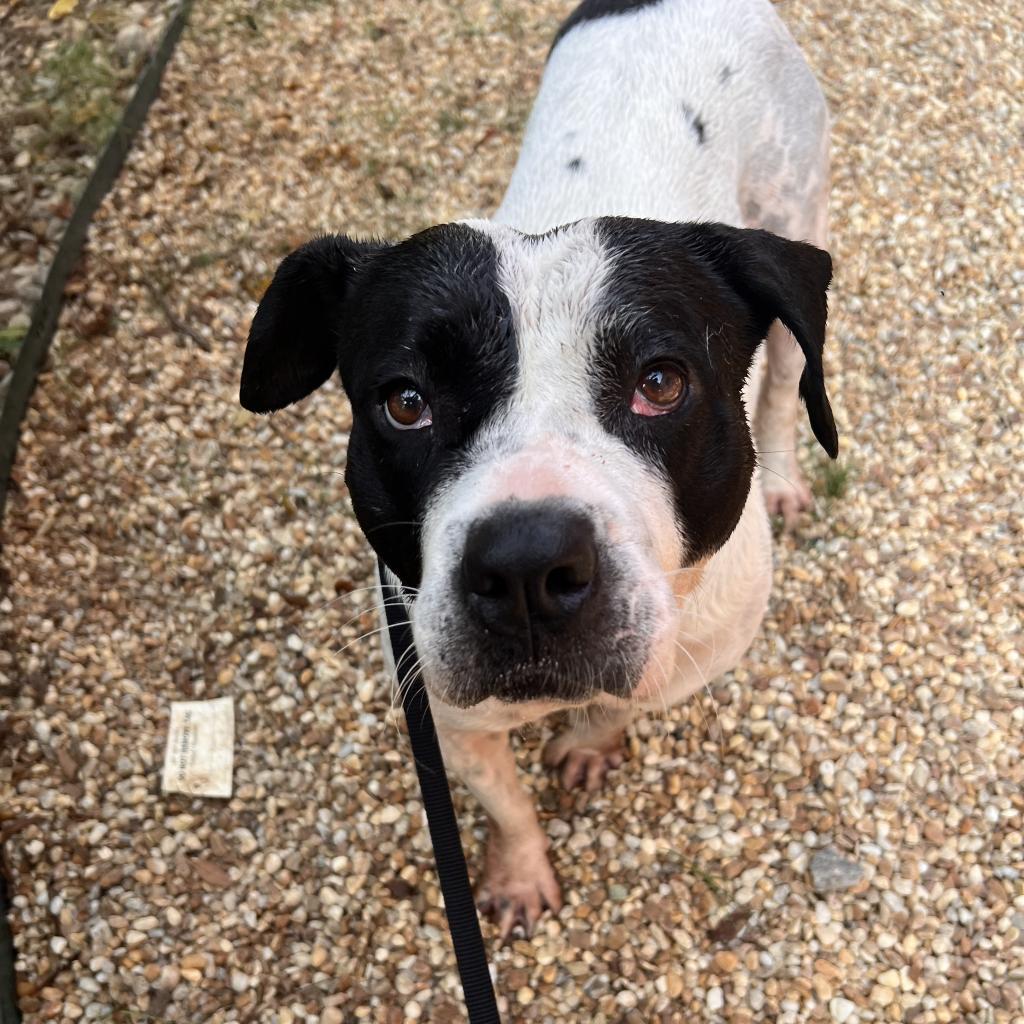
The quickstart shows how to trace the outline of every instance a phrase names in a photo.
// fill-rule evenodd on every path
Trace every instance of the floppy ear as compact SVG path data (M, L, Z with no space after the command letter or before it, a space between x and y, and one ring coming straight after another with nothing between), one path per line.
M384 245L354 241L340 234L315 238L287 256L279 266L253 318L243 362L240 390L240 404L249 411L263 413L275 411L302 399L323 384L338 366L340 316L359 263Z
M832 459L838 455L838 436L825 387L822 360L827 314L827 290L832 274L832 262L828 253L804 242L791 241L763 230L735 228L719 224L701 224L693 227L692 249L702 262L711 265L748 307L760 341L776 318L792 332L805 357L805 367L800 380L799 393L805 403L814 436Z

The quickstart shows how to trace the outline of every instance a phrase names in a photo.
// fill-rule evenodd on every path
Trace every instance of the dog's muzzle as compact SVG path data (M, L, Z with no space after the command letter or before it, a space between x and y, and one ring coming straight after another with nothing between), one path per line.
M454 581L459 611L442 664L450 676L444 699L466 707L491 697L510 702L549 700L570 704L590 701L600 692L626 697L634 684L641 664L635 633L623 626L624 615L615 598L623 592L612 558L602 543L592 514L586 507L560 498L535 501L510 500L494 506L468 526Z

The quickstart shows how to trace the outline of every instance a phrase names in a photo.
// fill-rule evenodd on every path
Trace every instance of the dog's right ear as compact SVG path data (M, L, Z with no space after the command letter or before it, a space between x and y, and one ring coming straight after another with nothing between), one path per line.
M326 382L338 365L339 347L345 343L339 332L342 311L361 263L387 246L382 243L354 241L340 234L317 237L285 257L257 308L250 330L241 375L240 404L249 411L261 413L276 411L302 399Z

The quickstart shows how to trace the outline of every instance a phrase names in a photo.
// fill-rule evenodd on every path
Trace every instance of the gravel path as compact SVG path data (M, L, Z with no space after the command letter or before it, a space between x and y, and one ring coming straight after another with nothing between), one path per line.
M98 157L130 97L140 69L151 54L175 6L174 0L67 0L63 9L51 0L5 0L0 5L0 236L5 240L0 252L0 405L2 409L9 373L27 329L60 240ZM99 322L97 333L109 325Z
M259 420L235 405L246 322L279 256L320 228L399 235L434 221L490 211L499 199L551 34L569 1L341 4L223 0L200 4L121 181L101 210L28 420L6 521L0 612L0 833L13 881L22 1001L28 1021L100 1019L127 1008L172 1021L460 1021L457 987L415 783L374 638L340 649L375 624L367 612L371 562L349 513L342 480L349 412L333 386L296 410ZM519 757L542 809L569 901L535 938L493 953L509 1021L1015 1023L1024 1020L1024 705L1022 701L1024 197L1018 176L1024 119L1024 12L997 3L792 0L782 10L823 81L835 114L834 249L837 267L829 358L846 478L803 450L819 504L798 536L781 540L772 612L742 671L719 682L710 697L635 727L631 758L598 798L565 795L539 766L541 728L522 738ZM226 801L161 796L157 784L170 700L227 695L236 701L235 797ZM471 861L480 863L480 814L458 793Z

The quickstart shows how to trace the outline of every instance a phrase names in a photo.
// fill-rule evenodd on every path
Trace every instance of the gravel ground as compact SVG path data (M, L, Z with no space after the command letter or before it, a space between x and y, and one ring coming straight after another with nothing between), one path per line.
M434 221L490 211L499 200L551 35L569 1L352 4L225 0L200 4L124 175L100 212L27 424L5 527L0 664L0 780L23 1004L28 1020L106 1019L124 1007L172 1021L455 1021L463 1018L415 782L374 637L341 648L375 624L367 611L371 560L350 516L342 480L349 412L334 385L296 410L259 420L235 405L246 322L279 256L318 229L399 235ZM596 798L563 793L538 763L546 727L522 737L519 759L542 808L568 905L532 939L492 952L509 1021L1022 1022L1024 1018L1023 687L1021 683L1024 207L1018 173L1024 118L1024 12L996 3L790 0L782 11L823 80L835 115L833 230L837 269L828 365L845 454L837 472L803 449L819 504L796 536L781 538L772 610L743 670L716 683L711 696L635 727L629 760ZM158 777L170 700L228 695L236 704L235 796L227 802L160 795ZM480 815L457 793L471 863L481 863Z
M65 0L71 7L63 16L53 0L0 0L0 236L5 239L0 255L0 408L6 381L69 217L104 145L130 97L139 69L149 56L175 4L175 0ZM103 321L96 323L96 333L109 327Z

